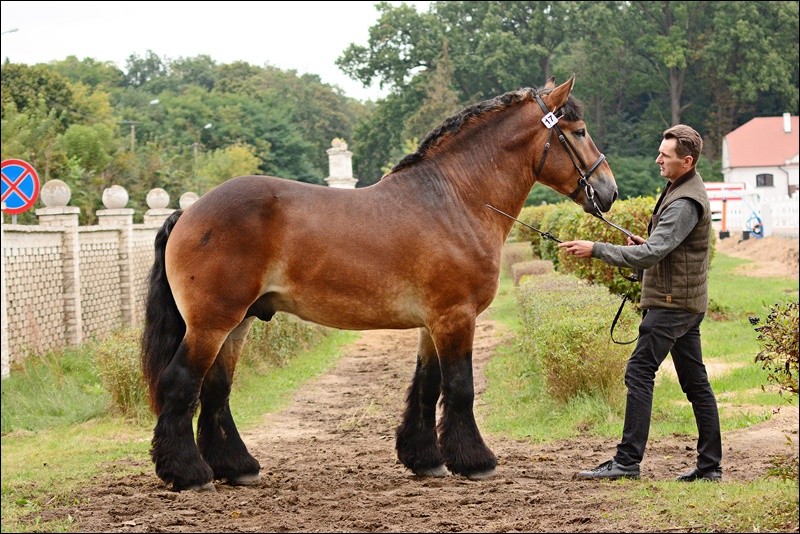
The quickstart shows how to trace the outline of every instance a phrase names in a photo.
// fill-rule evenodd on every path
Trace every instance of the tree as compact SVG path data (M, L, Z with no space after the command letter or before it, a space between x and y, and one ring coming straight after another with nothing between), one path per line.
M13 102L17 111L23 112L30 108L34 108L48 115L53 114L60 124L62 132L67 127L69 122L68 118L73 102L73 94L67 79L53 71L50 67L43 65L30 66L18 64L5 63L0 70L0 84L2 88L2 113L5 113L6 105Z
M205 192L233 177L247 175L257 174L260 160L254 153L255 148L244 145L230 145L224 148L216 150L203 156L198 166L197 173L199 191Z
M167 75L167 67L163 60L156 54L149 50L145 54L144 58L139 57L136 53L129 56L126 63L125 85L133 87L142 87L147 83Z
M453 78L453 66L449 56L448 49L445 42L445 47L437 60L434 68L420 75L425 96L420 107L404 121L403 139L422 139L431 131L436 128L447 118L453 115L462 107L459 102L457 92L452 88Z
M52 70L68 79L73 84L80 83L84 84L94 89L100 87L108 89L124 86L125 80L125 74L112 62L108 61L104 62L100 62L90 58L85 58L79 61L76 56L70 55L65 60L52 62L48 65Z
M708 86L714 97L705 119L706 143L714 148L713 156L718 157L722 139L726 134L756 115L777 114L787 111L798 112L798 70L800 34L798 30L798 2L715 2L712 21L713 31L709 32L704 54L702 82ZM770 110L758 105L760 95L779 94L784 107Z

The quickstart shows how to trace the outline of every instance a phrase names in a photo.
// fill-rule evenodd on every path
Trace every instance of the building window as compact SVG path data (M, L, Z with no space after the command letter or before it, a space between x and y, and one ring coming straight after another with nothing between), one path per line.
M773 178L773 174L758 174L756 177L756 187L774 187Z

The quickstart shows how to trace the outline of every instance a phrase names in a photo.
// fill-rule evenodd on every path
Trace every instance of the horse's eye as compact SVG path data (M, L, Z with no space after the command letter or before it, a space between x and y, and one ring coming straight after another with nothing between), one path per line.
M586 132L585 129L579 129L573 132L575 136L581 138L585 137Z

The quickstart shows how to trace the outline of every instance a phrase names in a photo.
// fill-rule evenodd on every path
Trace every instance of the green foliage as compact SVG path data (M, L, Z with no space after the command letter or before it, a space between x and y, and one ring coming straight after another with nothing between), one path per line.
M520 241L521 242L510 242L505 245L504 246L501 252L501 271L507 276L511 276L513 266L518 263L534 259L533 256L532 249L529 243Z
M2 382L2 409L0 413L2 420L2 436L19 431L39 431L56 426L65 426L78 424L102 415L108 407L109 395L101 385L98 373L86 348L67 348L61 351L27 355L21 363L13 363L10 376Z
M800 342L800 320L798 316L798 301L786 303L780 303L773 306L763 325L754 329L759 332L758 339L764 349L755 358L755 362L761 362L763 368L769 371L768 380L775 383L782 389L798 395L798 378L800 374L798 370L798 346ZM759 320L753 320L754 324L758 324Z
M327 328L301 320L289 314L278 313L268 322L254 321L242 351L241 362L262 373L272 368L285 366L292 357L316 343L330 332Z
M259 159L254 155L255 147L240 145L230 145L224 148L218 149L208 154L204 154L200 159L196 171L197 175L196 184L200 192L205 192L231 178L245 175L258 174Z
M94 363L98 371L103 386L110 394L113 411L127 418L136 419L146 419L149 414L147 387L143 378L140 363L140 340L141 330L133 328L128 328L119 330L98 343L94 350Z
M530 360L531 368L537 368L543 373L548 391L553 397L562 403L580 395L596 396L611 404L620 404L625 389L621 379L631 349L627 346L614 344L608 335L609 317L620 305L619 299L600 286L588 284L573 277L554 273L525 278L516 291L522 328L521 341L524 352ZM615 336L627 335L631 339L638 319L631 307L625 307L617 325Z

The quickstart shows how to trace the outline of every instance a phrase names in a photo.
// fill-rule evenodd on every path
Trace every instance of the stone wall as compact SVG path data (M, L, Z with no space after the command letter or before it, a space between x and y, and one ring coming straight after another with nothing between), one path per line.
M102 198L106 209L97 211L98 225L83 227L78 226L78 208L67 206L70 194L65 182L51 180L42 187L41 198L46 207L36 211L40 225L2 224L0 236L2 240L2 376L7 378L14 363L21 362L26 356L77 345L91 339L100 339L121 327L141 325L143 319L147 277L154 258L153 244L156 232L173 209L165 209L170 199L163 189L155 189L148 194L148 210L143 224L133 224L133 209L127 208L128 194L119 185L107 189ZM181 199L181 207L186 209L197 196L193 194Z

